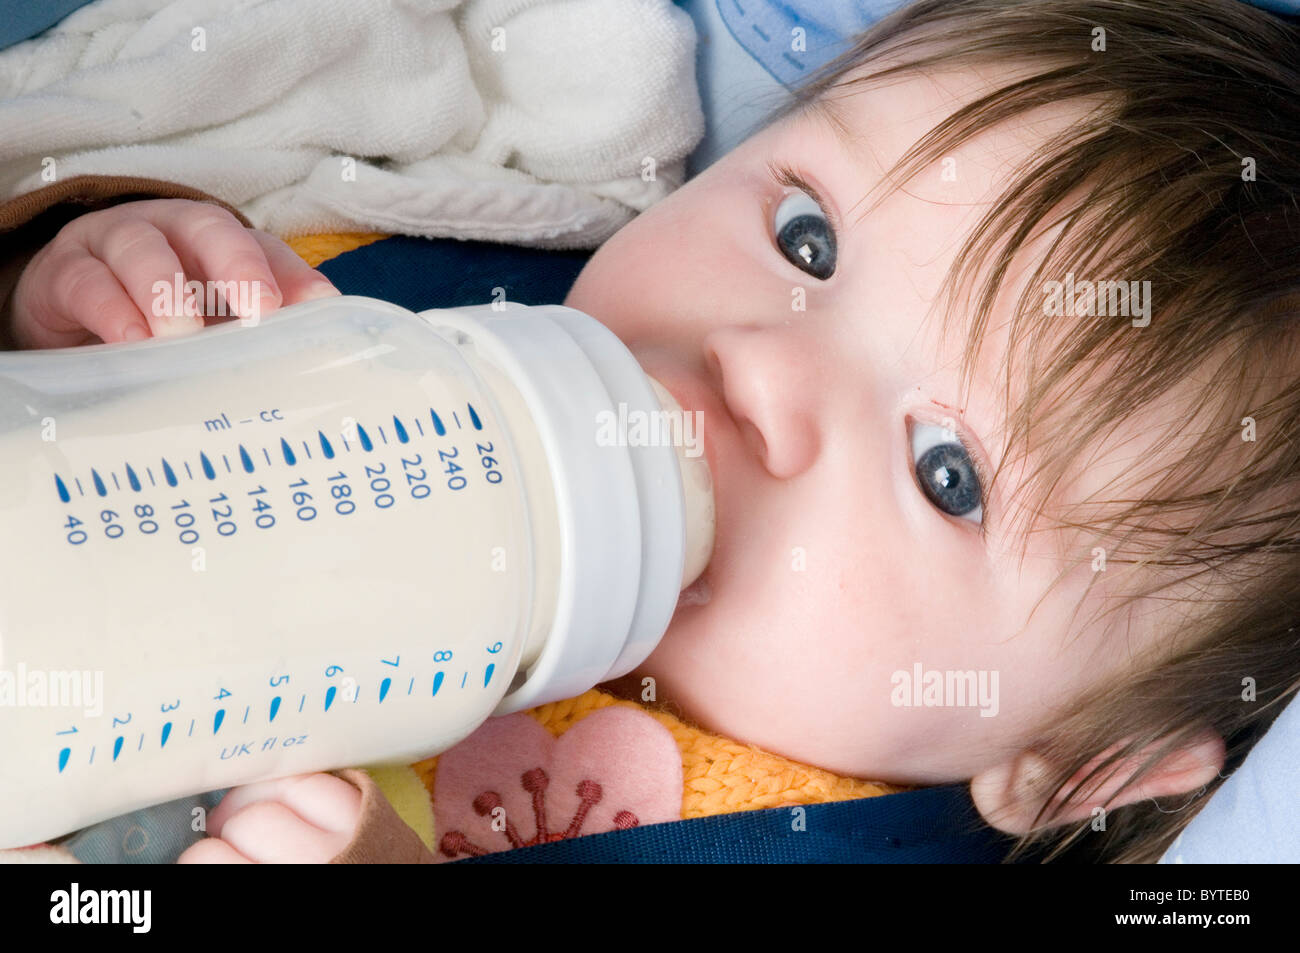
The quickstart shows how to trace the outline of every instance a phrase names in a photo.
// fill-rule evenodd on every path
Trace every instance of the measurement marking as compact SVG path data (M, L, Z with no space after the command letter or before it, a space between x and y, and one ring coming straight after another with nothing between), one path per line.
M93 745L90 752L90 756L89 763L93 765L93 761L96 748Z
M195 725L195 720L192 719L191 722L188 734L187 736L191 736Z
M251 458L244 445L240 444L239 451L240 461L246 473L253 473L254 467ZM229 470L228 462L227 466Z
M242 424L245 423L251 423L253 422L253 418L248 418L237 422Z
M463 426L460 421L457 413L453 411L453 418L456 424L458 429L463 429Z
M301 713L303 706L305 702L306 695L304 693L300 701L300 705L298 710L300 714Z
M224 464L226 468L227 473L233 473L233 469L232 469L227 455L222 454L222 459Z
M185 468L187 475L188 479L194 479L188 460L185 464Z
M293 466L296 462L296 458L291 448L285 439L281 437L281 450L286 464Z
M432 420L435 428L436 435L440 436L446 436L446 429L439 415L431 409Z
M462 681L460 687L463 689L465 686L467 680L467 676L468 672L467 671L463 673Z
M163 727L161 735L161 742L160 747L165 747L170 735L172 724L171 722L167 722Z
M393 422L396 434L399 442L404 444L409 442L409 437L405 428L396 415L393 415Z
M482 430L482 425L481 421L472 405L467 403L467 405L471 419L472 424L476 430Z
M169 486L174 487L177 485L176 475L167 460L163 457L162 462L165 479Z
M433 682L431 696L436 696L444 679L444 674L442 671L438 671L435 675Z
M249 712L252 706L246 706L245 714L242 723L247 723Z
M124 740L122 736L118 736L115 740L113 748L113 762L117 760L123 745Z
M414 677L412 677L409 684L408 689L408 695L412 693L414 684ZM436 694L436 689L435 692Z
M386 678L382 679L379 695L379 700L381 704L384 701L391 685L391 678Z
M266 462L268 466L271 465L271 458L268 450L263 446L263 451Z
M64 748L59 752L58 763L58 771L62 773L68 762L71 751L71 748Z
M337 690L335 686L330 686L326 691L324 710L327 712L331 707L336 695Z
M318 434L321 444L323 452L328 460L334 458L334 452L332 447L327 439L322 432L318 431Z
M201 452L200 459L204 475L210 480L215 479L215 471L206 453Z
M213 734L215 735L223 723L226 712L225 708L216 712L213 724Z
M269 722L273 722L278 712L281 701L281 696L277 696L271 700Z
M115 489L120 491L121 487L115 472L110 472L114 485Z
M384 444L389 443L382 425L378 425L377 428L381 438Z
M360 689L359 685L355 688L353 696L351 700L354 704L359 700L360 693Z
M145 734L141 733L140 738L137 749L138 751L142 751L144 739L144 735Z
M351 448L346 436L347 435L341 435L341 438L344 444L346 450L350 452Z
M415 422L421 436L423 437L424 433L421 422L420 422L419 418L415 418Z
M490 681L494 672L495 667L494 663L489 663L485 671L484 686L486 688Z
M304 452L308 459L312 458L309 444L304 440L303 442Z
M74 478L77 487L80 495L85 496L84 490L81 485L79 478Z
M64 483L60 476L56 473L56 486L60 500L65 503L70 502L70 496Z
M145 468L149 478L151 486L156 486L156 482L152 472L151 468Z
M134 470L129 464L125 464L125 466L129 484L133 491L140 492L141 488L141 484Z
M369 452L373 450L373 444L369 436L364 427L358 424L357 429L361 445L365 451Z
M102 497L106 495L106 490L103 482L97 471L92 468L93 483L98 495Z

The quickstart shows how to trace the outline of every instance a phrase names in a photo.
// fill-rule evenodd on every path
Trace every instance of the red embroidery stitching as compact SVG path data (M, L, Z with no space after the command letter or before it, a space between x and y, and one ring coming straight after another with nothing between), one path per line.
M581 802L568 827L562 832L550 832L547 826L545 796L550 778L540 766L525 772L521 777L521 787L531 795L536 834L529 840L523 839L510 819L506 817L504 833L511 847L524 847L577 837L590 809L603 798L603 790L600 784L590 779L582 779L575 788ZM439 842L440 851L446 857L456 859L459 855L480 856L492 852L473 843L462 831L452 831L444 835ZM486 791L476 796L471 805L479 816L486 817L503 804L500 795L493 791ZM639 819L631 812L624 810L614 816L615 827L621 830L639 826Z

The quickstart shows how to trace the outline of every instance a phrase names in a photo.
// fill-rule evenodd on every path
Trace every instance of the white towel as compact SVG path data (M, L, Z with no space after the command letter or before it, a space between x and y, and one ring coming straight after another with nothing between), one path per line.
M373 231L500 241L554 248L592 248L683 181L684 158L703 135L703 118L694 72L695 30L687 14L663 0L96 0L42 35L0 53L0 195L13 196L80 173L121 174L160 178L197 187L239 207L257 227L285 237L331 231Z

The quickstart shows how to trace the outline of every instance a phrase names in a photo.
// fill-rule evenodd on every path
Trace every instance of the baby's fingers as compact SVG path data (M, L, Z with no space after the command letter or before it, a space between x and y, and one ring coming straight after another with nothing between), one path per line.
M15 324L13 330L18 346L28 348L57 348L87 343L87 332L108 343L149 337L148 324L135 302L127 293L107 265L78 245L58 249L42 249L24 271L14 292Z
M305 820L290 806L275 800L257 801L226 820L220 838L239 854L257 863L326 863L341 852L351 839L353 833L324 830Z
M230 818L258 802L275 801L285 804L299 816L320 829L351 835L360 817L361 793L356 787L337 777L326 773L315 773L288 777L236 787L227 793L208 818L207 829L209 834L227 839L225 825Z
M154 220L186 265L188 273L209 283L214 295L219 294L224 298L226 313L252 319L276 309L282 302L281 291L256 231L245 227L229 213L213 206L182 203L162 206L157 210Z
M191 333L203 327L203 318L196 313L186 314L184 297L177 301L175 290L178 282L184 288L185 278L181 262L165 235L143 217L120 217L107 228L88 229L84 241L89 252L107 266L143 316L154 336L163 337ZM109 339L100 334L105 341L132 339L123 335ZM83 305L93 299L83 299Z
M279 238L262 231L252 231L253 235L263 250L274 274L282 295L282 305L289 305L312 299L340 295L338 289L318 271L310 266L287 244Z
M248 864L253 862L224 841L213 837L206 837L185 850L177 859L177 864Z

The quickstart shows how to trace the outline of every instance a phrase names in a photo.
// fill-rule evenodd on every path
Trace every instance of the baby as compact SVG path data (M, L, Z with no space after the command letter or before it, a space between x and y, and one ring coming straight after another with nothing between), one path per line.
M701 727L843 775L920 785L966 780L983 818L1029 845L1076 846L1096 860L1155 860L1300 685L1295 629L1300 615L1300 334L1300 221L1293 204L1300 182L1300 29L1234 0L1187 0L1175 5L1113 0L921 0L878 26L802 90L796 106L611 238L591 259L564 302L607 324L687 410L699 410L717 498L717 545L702 582L645 664L609 689L631 696L651 676L659 697ZM271 308L334 291L285 246L208 203L136 201L77 217L28 263L13 293L10 331L19 347L52 347L195 331L203 321L152 315L152 284L179 271L210 280L263 282ZM329 860L350 841L361 809L357 788L323 773L246 786L229 793L183 861ZM975 672L988 692L979 706L943 697L944 673Z

